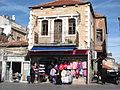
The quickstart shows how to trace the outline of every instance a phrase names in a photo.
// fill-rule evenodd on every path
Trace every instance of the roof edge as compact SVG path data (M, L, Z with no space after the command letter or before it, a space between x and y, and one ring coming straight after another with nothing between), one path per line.
M62 7L63 5L53 5L49 6L32 6L27 8L32 9L39 9L41 7L45 8L49 8L53 6L56 7ZM84 2L86 3L81 3L77 5L83 5L91 3L89 2ZM63 4L67 6L75 6L77 4L68 4L70 5Z

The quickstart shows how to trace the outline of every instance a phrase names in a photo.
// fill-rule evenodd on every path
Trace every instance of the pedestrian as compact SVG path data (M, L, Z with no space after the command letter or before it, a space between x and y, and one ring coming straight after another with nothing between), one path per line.
M30 70L30 82L33 83L34 83L35 79L35 75L34 66L32 66Z
M55 84L56 84L56 74L57 72L55 68L53 67L50 71L50 75L52 79L52 83Z
M100 78L100 73L101 72L97 71L97 82L98 84L101 77Z
M102 84L105 84L106 81L107 71L105 68L102 68L101 74L101 78Z

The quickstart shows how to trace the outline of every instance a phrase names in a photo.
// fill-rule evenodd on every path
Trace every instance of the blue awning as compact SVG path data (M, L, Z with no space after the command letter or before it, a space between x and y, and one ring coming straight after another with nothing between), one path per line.
M29 51L71 51L75 49L75 47L71 46L33 46L33 48Z

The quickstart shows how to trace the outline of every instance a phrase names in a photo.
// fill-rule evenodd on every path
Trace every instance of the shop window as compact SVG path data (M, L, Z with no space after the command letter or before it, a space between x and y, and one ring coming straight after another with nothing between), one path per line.
M103 41L102 34L102 29L97 29L96 32L96 36L97 42L102 42Z
M38 33L34 32L34 43L37 44L38 44Z
M75 34L76 25L75 20L74 18L70 19L69 20L69 29L68 33L71 34Z
M42 23L42 28L41 35L48 35L48 21L47 20L43 20Z

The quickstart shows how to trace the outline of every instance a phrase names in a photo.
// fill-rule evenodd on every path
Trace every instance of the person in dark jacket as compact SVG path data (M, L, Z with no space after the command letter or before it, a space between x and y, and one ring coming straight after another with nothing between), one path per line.
M31 83L34 83L35 79L35 72L33 66L32 66L30 70L30 79Z
M105 84L107 75L107 69L103 68L102 69L101 74L101 78L102 84Z

